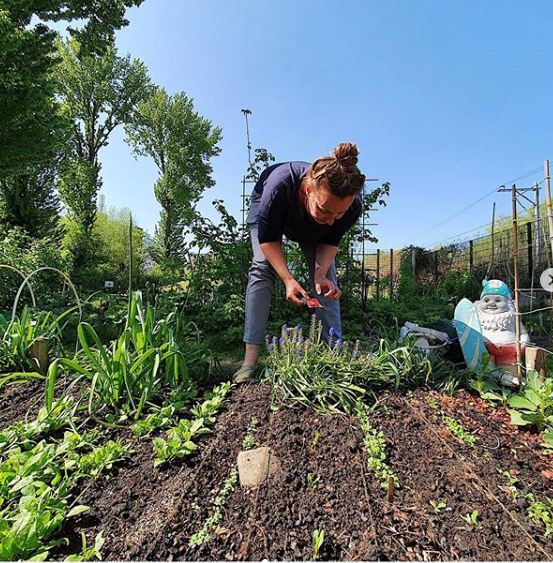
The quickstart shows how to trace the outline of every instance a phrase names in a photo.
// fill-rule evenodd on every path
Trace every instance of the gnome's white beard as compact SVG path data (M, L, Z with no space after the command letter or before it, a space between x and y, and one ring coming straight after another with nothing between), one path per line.
M514 304L509 302L509 310L502 313L491 313L477 309L478 316L482 330L483 336L493 343L501 344L514 343L516 339L516 320ZM520 338L523 343L529 343L529 336L523 324L521 322L521 333Z
M515 318L514 311L510 310L502 313L490 313L482 311L478 311L478 315L482 329L485 331L506 331L515 332Z

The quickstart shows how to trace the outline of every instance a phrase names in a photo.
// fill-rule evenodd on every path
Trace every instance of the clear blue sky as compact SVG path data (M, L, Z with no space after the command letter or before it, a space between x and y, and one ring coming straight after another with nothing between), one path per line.
M153 81L172 92L184 91L194 99L197 111L223 129L222 154L213 161L216 187L207 191L199 208L205 216L215 217L210 201L223 198L231 212L239 218L241 182L247 163L242 107L251 109L252 145L266 147L280 160L312 160L346 139L357 143L361 151L360 167L367 176L391 181L392 189L387 208L373 215L380 248L400 247L414 242L424 247L489 222L494 199L501 214L510 212L510 195L497 193L436 229L428 230L501 184L543 165L544 158L553 159L553 2L549 0L380 0L146 0L140 8L129 10L130 25L116 35L120 54L128 53L146 63ZM152 193L157 171L148 159L133 160L121 129L117 130L101 155L106 204L131 209L138 223L152 233L160 209ZM522 181L521 185L544 176L541 171Z

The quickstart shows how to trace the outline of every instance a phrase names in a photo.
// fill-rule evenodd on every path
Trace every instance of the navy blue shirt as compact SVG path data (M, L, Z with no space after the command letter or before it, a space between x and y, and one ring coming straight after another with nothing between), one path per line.
M254 188L254 199L260 198L257 220L259 243L282 241L282 234L292 241L301 242L315 242L337 246L345 233L353 226L360 216L362 209L361 195L359 194L343 216L331 225L319 224L300 208L299 199L300 183L311 165L306 162L289 162L272 165L263 171Z

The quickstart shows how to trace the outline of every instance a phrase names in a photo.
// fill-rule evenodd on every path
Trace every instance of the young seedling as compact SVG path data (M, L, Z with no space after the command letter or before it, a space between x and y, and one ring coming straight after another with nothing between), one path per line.
M308 473L307 476L307 485L309 489L315 489L321 477L312 473Z
M201 530L191 536L189 543L189 547L195 547L200 546L210 541L212 531L222 519L222 509L228 497L234 490L238 481L238 471L236 467L233 467L229 476L221 488L213 502L213 510L211 515L205 522Z
M474 510L470 513L465 514L467 515L462 516L462 519L468 523L478 529L482 528L481 527L481 524L479 520L478 521L479 516L479 512L478 510Z
M548 537L553 534L553 498L545 497L545 502L538 501L532 493L528 493L526 497L530 504L527 510L528 515L533 519L535 523L543 525L545 529L544 536Z
M318 561L319 557L320 550L324 541L325 534L323 530L317 530L317 529L313 531L312 538L312 557L313 561Z
M500 471L500 473L507 479L507 484L506 488L510 491L511 496L515 499L519 496L519 492L516 486L517 481L518 483L518 478L514 477L508 470Z
M258 425L259 424L258 420L253 416L248 426L247 433L243 440L242 444L243 450L247 450L256 448L259 444L257 440L253 434L253 432Z
M453 435L462 440L468 445L473 446L476 444L476 437L471 433L459 422L453 418L443 413L440 409L436 399L432 397L428 397L426 400L428 404L442 419L445 424Z
M443 511L447 508L448 504L446 499L443 499L438 501L434 500L429 500L430 504L434 509L434 511L438 513Z
M321 434L318 430L314 432L314 433L312 442L310 446L310 451L312 452L316 451L317 448L320 440Z

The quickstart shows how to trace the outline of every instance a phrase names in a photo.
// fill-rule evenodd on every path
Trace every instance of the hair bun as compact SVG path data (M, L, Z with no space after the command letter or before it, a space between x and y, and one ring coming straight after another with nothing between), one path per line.
M334 150L334 154L337 161L343 166L347 168L351 167L356 165L358 161L358 156L359 152L355 144L349 142L345 142L339 144Z

